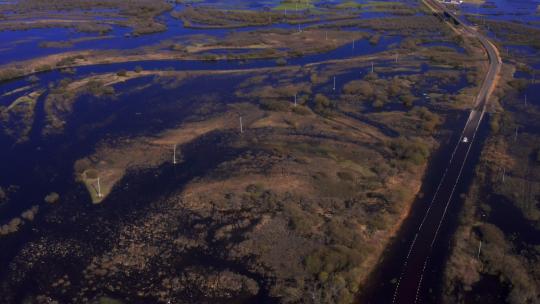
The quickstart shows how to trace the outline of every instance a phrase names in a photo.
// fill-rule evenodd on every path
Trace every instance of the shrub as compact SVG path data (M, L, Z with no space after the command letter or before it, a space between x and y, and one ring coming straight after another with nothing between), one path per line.
M77 160L74 165L74 171L79 174L84 172L85 170L89 168L91 164L90 160L83 158L84 159Z
M125 77L127 76L127 71L125 69L121 69L123 70L119 70L116 74L118 75L116 76Z
M263 192L264 190L263 186L260 184L249 184L246 188L246 192L254 194L259 194Z
M295 114L302 115L309 115L310 113L310 112L307 108L303 106L297 105L297 106L292 108L292 110Z
M524 90L528 85L528 80L526 79L514 79L510 81L509 82L510 86L519 91Z
M218 56L214 54L207 53L202 55L202 60L211 61L216 61L218 60Z
M30 82L35 83L39 81L39 77L36 76L36 75L32 75L30 76L26 79Z
M59 199L59 194L55 192L51 192L51 193L46 196L45 195L44 201L50 204L56 203Z
M377 34L373 35L372 35L369 40L369 43L373 45L377 45L379 43L381 36Z
M43 64L45 65L42 65L38 66L35 70L38 72L47 71L52 69L53 68L49 65Z
M289 109L289 105L287 102L275 100L262 100L260 104L261 108L265 110L272 111L286 111Z
M171 50L176 51L184 51L185 49L182 45L178 44L174 44L170 46Z
M56 66L70 66L75 64L78 57L73 56L70 56L63 58L56 63Z
M368 97L372 96L374 93L374 89L372 85L372 84L367 81L363 80L357 80L349 82L345 85L343 89L345 93L345 94L354 95L358 94L361 95Z
M391 148L394 152L397 158L414 164L419 165L423 163L427 160L430 151L428 145L419 140L416 140L404 138L398 138L391 143Z
M500 115L496 114L495 114L491 117L490 122L490 129L493 134L497 134L500 130L500 122L501 118Z
M400 100L402 101L404 105L408 107L412 107L413 103L414 103L415 97L413 95L409 94L405 94L400 96Z
M320 111L320 110L324 110L330 108L332 105L331 101L324 95L319 93L320 94L316 94L315 99L314 97L315 105L316 109Z
M87 170L85 173L86 178L92 179L96 179L98 176L98 172L95 170Z
M278 58L276 61L276 64L279 66L285 66L287 63L286 59L282 58Z
M382 108L384 106L384 102L380 99L376 99L373 103L372 106L375 108Z
M347 172L337 172L337 176L342 180L345 181L352 181L354 180L354 176L351 173Z
M305 258L304 263L305 267L307 271L313 274L316 274L321 272L321 261L318 254L314 252L314 254L309 255Z
M410 114L416 116L421 119L423 121L420 127L424 130L430 133L432 133L441 122L441 118L436 114L430 111L425 107L414 107L410 112Z
M92 80L87 84L86 88L88 92L95 96L110 95L114 94L116 92L115 91L114 87L105 85L100 81Z

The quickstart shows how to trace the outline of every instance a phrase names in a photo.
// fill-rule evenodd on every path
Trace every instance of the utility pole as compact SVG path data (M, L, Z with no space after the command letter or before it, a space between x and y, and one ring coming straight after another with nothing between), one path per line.
M239 117L240 129L240 133L243 133L243 125L242 116Z
M325 39L327 42L328 39L328 35L326 30L325 32Z
M298 106L297 105L297 94L295 94L294 97L294 107Z
M477 256L478 261L479 259L479 258L481 251L482 244L482 240L480 240L479 245Z
M335 92L336 88L336 78L334 75L333 80L333 89Z
M98 198L102 198L102 195L100 185L100 179L98 176L97 180L98 196Z
M177 161L176 160L176 143L173 147L173 165L176 165Z
M371 72L374 73L374 64L372 60L371 65Z
M353 39L352 44L352 49L356 48L355 47L355 39Z

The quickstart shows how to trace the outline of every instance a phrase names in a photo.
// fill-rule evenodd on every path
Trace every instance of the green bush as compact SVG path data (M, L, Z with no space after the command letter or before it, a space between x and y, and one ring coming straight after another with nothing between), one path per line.
M390 146L394 153L397 158L404 161L417 165L423 164L429 156L430 152L429 146L423 142L419 140L410 139L406 138L398 138L392 142Z
M374 90L373 86L370 82L363 80L357 80L349 82L343 88L345 94L354 95L362 95L366 97L370 97L374 94Z
M322 94L316 94L315 99L314 97L315 107L317 111L320 111L325 110L330 108L332 107L332 103L329 98Z

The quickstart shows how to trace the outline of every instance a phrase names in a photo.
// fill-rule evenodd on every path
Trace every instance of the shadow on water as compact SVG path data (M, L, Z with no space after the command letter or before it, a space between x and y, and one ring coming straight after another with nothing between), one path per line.
M73 165L75 161L90 154L97 143L114 135L126 137L151 134L175 126L191 113L197 105L194 98L189 97L188 92L199 95L206 93L207 88L206 81L191 80L176 88L166 90L157 83L142 92L138 91L130 94L123 94L117 99L82 96L73 109L73 119L69 119L65 129L65 134L53 136L42 137L41 132L46 121L43 105L45 95L39 99L33 131L30 135L31 141L14 146L11 140L5 137L0 137L0 142L4 148L2 154L0 185L16 185L22 189L32 189L32 191L20 191L10 196L10 202L0 206L0 213L3 221L18 215L32 205L40 205L40 213L46 212L48 206L42 204L44 196L53 191L61 193L62 209L70 205L64 200L78 200L84 206L89 205L89 198L85 189L74 181ZM31 239L21 231L15 235L2 238L2 247L8 249L0 251L1 264L5 266L25 240ZM230 92L227 88L237 79L231 77L220 81L221 86L214 81L216 92L220 92L225 99L220 101L227 102ZM128 86L148 82L148 79L136 79L121 86ZM111 115L115 115L115 120L108 123L102 124ZM77 198L68 198L77 193ZM143 115L136 115L139 111Z
M85 265L94 257L110 251L115 245L112 241L124 225L137 222L156 209L166 213L175 199L175 195L180 192L186 183L209 172L222 162L235 158L242 150L232 148L227 144L238 134L214 132L204 136L193 142L181 147L185 161L176 166L165 164L157 168L131 172L123 179L102 204L98 206L90 206L86 201L84 192L73 193L68 200L64 202L63 208L53 211L62 221L54 224L43 222L39 223L41 232L50 239L70 239L87 245L82 251L69 254L66 258L48 260L47 264L39 267L39 275L28 275L15 292L19 301L32 292L38 292L41 280L60 271L69 274L75 287L77 283L77 278L82 279L80 265ZM217 271L231 270L254 280L260 284L260 292L255 296L240 295L238 302L275 303L267 294L265 278L249 270L240 262L233 262L220 257L224 248L216 248L204 252L196 250L177 252L171 261L161 261L167 264L168 271L180 275L189 267L202 267ZM203 294L197 293L196 285L182 296L188 299L198 301L208 299ZM136 281L129 282L135 278L131 276L124 278L126 285L135 287L142 279L151 279L142 274ZM153 263L148 266L156 271L150 270L147 274L157 273L163 265ZM138 298L129 303L147 303L150 299ZM178 210L185 218L189 217L189 210ZM198 222L209 221L202 218ZM71 218L77 218L77 220L67 220ZM191 225L185 229L192 229ZM70 298L65 299L69 302Z
M63 183L71 184L73 177L73 163L93 151L97 143L108 138L151 135L166 129L174 127L186 117L193 114L193 110L198 106L196 97L207 94L208 81L215 83L214 92L223 98L218 102L225 103L233 98L229 88L244 78L239 77L205 77L185 80L178 87L166 89L158 82L153 82L152 77L141 77L116 85L117 90L123 91L141 85L152 84L148 88L112 97L97 98L86 94L78 98L64 128L64 134L43 136L42 132L47 122L47 118L44 109L45 94L39 98L36 108L36 114L29 142L15 145L9 138L0 137L3 147L10 147L1 151L4 161L1 164L0 185L15 184L24 189L32 189L32 191L25 191L13 197L11 201L20 203L0 206L1 218L5 219L17 215L30 205L42 202L45 195L52 191L61 192L62 189L68 189Z

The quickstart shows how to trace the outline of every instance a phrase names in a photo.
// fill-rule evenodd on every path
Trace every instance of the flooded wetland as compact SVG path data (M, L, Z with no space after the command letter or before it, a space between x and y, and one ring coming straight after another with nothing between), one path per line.
M408 247L444 172L455 145L459 142L489 66L484 48L474 36L462 34L461 29L423 1L319 1L309 0L223 1L15 0L0 3L0 303L391 303ZM497 1L465 3L452 9L490 39L500 52L504 63L456 191L432 259L432 265L419 293L426 303L444 303L535 303L540 300L538 271L540 203L540 128L538 121L540 103L538 14L528 9L540 3L524 1L513 4Z

